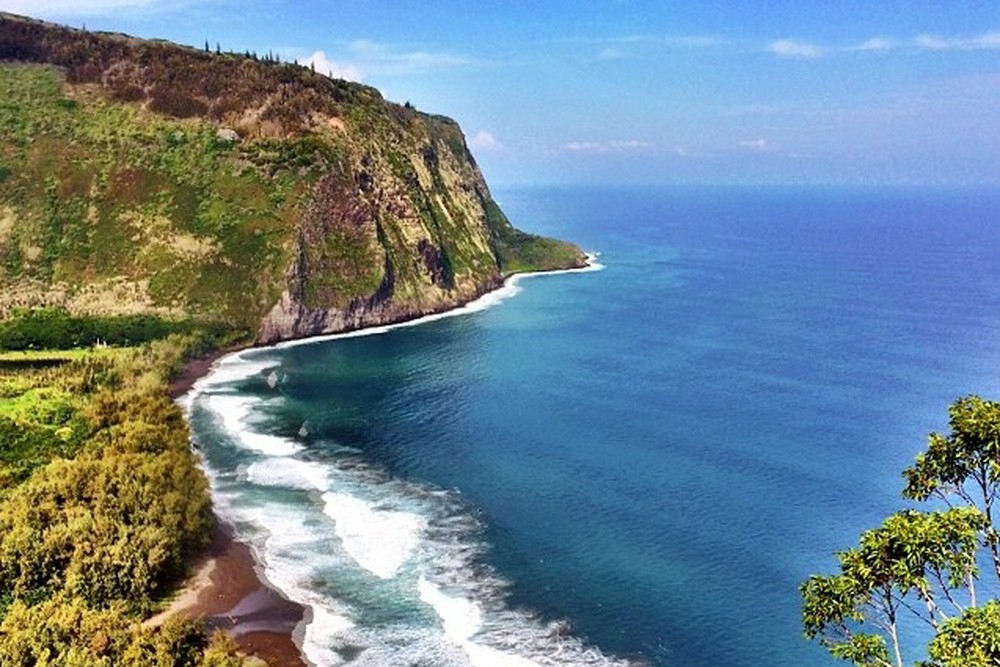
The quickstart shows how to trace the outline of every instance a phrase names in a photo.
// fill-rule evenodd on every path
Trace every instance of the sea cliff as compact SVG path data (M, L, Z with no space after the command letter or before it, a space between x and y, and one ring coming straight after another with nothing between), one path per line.
M374 88L330 78L307 67L249 53L221 53L121 35L88 32L0 13L0 298L0 319L20 307L56 306L74 315L146 314L170 320L196 320L244 331L246 339L265 343L398 321L454 307L500 285L505 275L515 272L582 266L586 259L576 246L516 231L497 206L456 122L385 100Z

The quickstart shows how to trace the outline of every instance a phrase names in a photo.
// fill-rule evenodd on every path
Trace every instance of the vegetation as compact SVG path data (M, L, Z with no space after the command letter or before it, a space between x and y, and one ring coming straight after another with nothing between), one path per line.
M0 363L0 663L6 666L65 665L103 667L115 665L225 666L242 664L226 639L208 637L197 623L175 621L158 628L143 628L140 622L184 576L190 556L206 544L211 518L207 484L190 450L186 423L180 410L167 396L166 383L189 355L202 353L211 340L202 333L172 336L138 347L55 355L57 364L9 368ZM32 361L43 361L46 356L35 352Z
M190 333L195 330L204 330L206 326L189 320L172 321L146 314L118 316L72 316L63 309L52 308L17 311L12 318L0 322L0 349L11 350L29 350L33 349L60 350L100 345L121 346L135 345L167 337L170 333ZM213 327L214 333L222 335L224 328L220 325Z
M1000 591L1000 562L995 504L1000 493L1000 403L969 395L950 406L950 434L931 434L927 448L906 471L904 496L915 501L938 500L945 508L929 512L906 510L892 515L879 528L863 533L858 546L838 554L840 574L811 576L803 585L805 636L819 640L834 656L865 667L904 667L904 656L924 653L917 647L907 646L902 630L908 617L915 619L934 636L925 651L930 660L916 663L924 667L994 667L1000 663L1000 601L985 594ZM980 565L986 561L989 574L984 586L980 586Z
M210 638L194 623L170 623L155 630L138 624L184 575L189 556L204 544L210 517L207 483L195 466L182 414L166 395L166 382L186 358L227 337L245 339L263 329L274 306L290 299L304 321L323 324L329 311L373 310L379 321L437 310L496 286L504 273L577 265L582 255L573 246L516 232L493 201L456 122L385 101L375 89L334 79L276 58L191 48L119 35L91 33L0 13L0 665L224 667L240 663L224 639ZM312 333L277 325L276 337Z
M240 148L219 139L213 126L202 121L176 121L66 87L59 72L46 66L0 66L0 157L10 172L0 187L0 318L10 318L18 308L59 307L79 316L151 315L161 320L195 319L221 322L234 327L253 329L280 291L279 279L294 225L297 194L309 180L298 175L296 151L276 155L265 146ZM264 278L249 283L247 275Z

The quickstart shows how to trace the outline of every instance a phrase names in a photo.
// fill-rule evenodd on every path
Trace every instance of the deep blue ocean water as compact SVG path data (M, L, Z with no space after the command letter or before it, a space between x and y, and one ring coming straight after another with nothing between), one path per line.
M834 571L834 555L903 503L900 472L924 446L928 431L947 429L947 405L962 394L1000 395L1000 191L971 190L664 187L615 189L535 189L498 192L498 199L515 224L599 251L600 271L528 277L465 314L373 335L245 353L225 360L191 398L191 424L212 476L219 510L255 548L268 578L288 596L311 607L303 641L307 656L320 665L521 665L646 663L682 667L819 667L837 663L801 637L798 584L811 573Z

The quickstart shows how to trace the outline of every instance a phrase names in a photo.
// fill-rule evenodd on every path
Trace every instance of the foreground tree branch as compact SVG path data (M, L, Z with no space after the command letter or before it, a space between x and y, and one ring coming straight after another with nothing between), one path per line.
M926 651L932 661L917 663L918 667L1000 667L1000 601L990 600L978 608L975 584L979 576L978 555L989 553L994 575L1000 584L1000 541L994 520L995 502L1000 492L1000 404L971 395L957 401L950 409L951 434L930 434L927 450L917 456L915 464L904 471L904 497L922 502L932 497L945 503L947 510L927 512L906 509L889 516L880 527L862 533L857 547L837 553L841 572L833 576L814 575L801 585L805 637L818 640L836 657L863 667L890 665L904 667L904 654L926 653L917 647L905 646L899 632L899 610L906 610L929 625L936 633ZM939 599L947 600L958 616L949 616L938 603Z

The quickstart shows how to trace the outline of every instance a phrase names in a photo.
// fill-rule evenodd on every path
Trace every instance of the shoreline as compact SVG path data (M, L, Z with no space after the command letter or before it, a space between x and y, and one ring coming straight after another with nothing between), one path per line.
M204 619L208 629L221 629L231 637L242 652L263 659L272 667L310 667L301 649L301 641L308 618L307 608L286 598L267 582L249 544L239 540L233 530L215 513L215 520L210 545L192 561L190 575L164 610L146 621L146 625L157 625L174 616ZM195 390L198 381L210 374L220 360L253 349L278 348L381 333L482 310L516 294L518 281L526 277L596 271L604 267L596 261L598 254L587 253L584 267L512 274L504 277L500 286L468 302L459 304L447 310L386 325L378 325L332 334L322 334L261 346L247 345L221 349L186 361L181 371L169 384L169 395L176 403Z
M299 627L306 619L306 608L286 599L263 580L250 546L236 539L231 529L216 516L210 546L193 561L192 574L164 610L144 622L146 626L156 627L172 617L203 619L208 630L221 629L232 638L241 652L262 659L272 667L309 667L295 639L299 636Z

